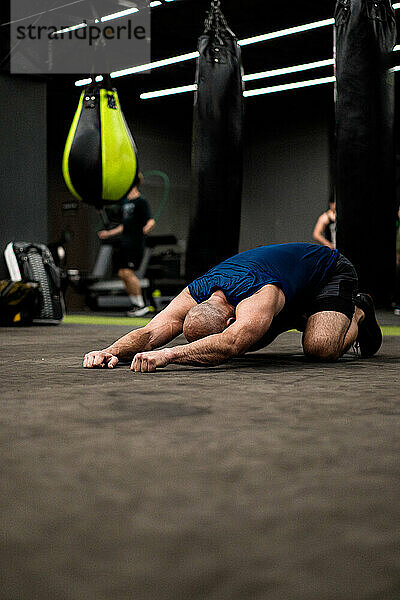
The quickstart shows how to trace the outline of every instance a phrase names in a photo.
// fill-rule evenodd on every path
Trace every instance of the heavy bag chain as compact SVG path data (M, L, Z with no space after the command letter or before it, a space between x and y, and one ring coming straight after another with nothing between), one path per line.
M205 21L205 29L204 33L211 33L221 40L222 40L221 35L222 32L228 30L228 25L224 15L221 10L220 5L221 4L220 0L211 0L211 5Z

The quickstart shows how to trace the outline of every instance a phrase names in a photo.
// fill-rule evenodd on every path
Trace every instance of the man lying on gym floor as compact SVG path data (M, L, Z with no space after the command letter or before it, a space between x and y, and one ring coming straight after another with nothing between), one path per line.
M294 328L303 331L302 344L305 355L313 360L336 361L354 344L359 348L362 357L369 357L377 352L382 342L382 334L376 319L373 302L369 295L357 292L357 276L353 265L336 250L308 243L291 243L264 246L243 252L224 261L194 281L145 327L132 331L103 350L91 352L85 355L83 363L84 368L103 367L114 368L119 361L131 361L131 370L138 372L150 372L170 364L205 366L217 365L247 352L265 347L279 334ZM189 344L154 350L168 343L183 332Z

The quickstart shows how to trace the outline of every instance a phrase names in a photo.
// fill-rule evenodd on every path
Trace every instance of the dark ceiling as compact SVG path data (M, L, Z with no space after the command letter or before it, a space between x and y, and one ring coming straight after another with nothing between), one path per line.
M332 17L335 3L333 0L311 0L276 2L269 0L221 0L221 6L230 27L239 39L326 18ZM167 2L163 0L163 4L152 10L152 61L195 50L198 36L202 33L205 16L210 4L210 0L178 0ZM332 53L332 28L327 28L261 43L243 48L243 64L246 73L331 57ZM135 88L141 91L192 83L194 79L194 60L171 67L154 70L151 74L135 76ZM126 0L99 0L107 3L111 12L123 9L127 4ZM77 77L57 76L52 78L62 85L70 86ZM3 2L0 10L2 24L8 20L8 10ZM40 7L44 0L34 0L31 5L32 12ZM2 54L4 55L6 28L2 27L0 31L3 38ZM129 66L129 60L123 57L121 67ZM87 0L89 6L97 6L99 2ZM73 5L69 10L73 13Z
M274 2L270 0L221 0L221 6L230 27L239 39L332 17L334 12L335 0L286 0L286 2ZM162 5L152 9L152 61L196 50L197 37L202 33L206 13L210 6L211 0L176 0L167 2L162 0ZM242 53L245 74L329 58L333 56L333 27L326 27L244 47ZM127 88L137 97L141 92L193 83L195 75L195 61L189 61L169 67L154 70L149 74L140 74L115 80L118 87ZM129 5L129 0L84 0L90 9L102 7L105 2L112 13ZM77 74L77 76L63 75L53 76L47 79L61 89L74 89L74 80L86 74ZM265 80L247 83L247 89L278 83L285 83L289 78L279 77L279 81ZM333 74L329 67L301 75L305 79ZM4 4L0 8L1 22L7 21L7 11ZM121 68L131 66L128 56L121 57ZM52 0L32 0L32 10L44 3ZM3 46L1 50L4 56L4 37L5 28L0 28L3 38Z
M332 17L335 3L324 0L317 2L312 0L277 2L262 0L222 0L221 6L230 27L239 39ZM152 10L152 60L194 50L198 36L202 33L205 15L210 5L210 0L178 0ZM248 73L332 57L332 28L328 27L322 29L244 47L242 53L245 73ZM191 83L194 75L193 64L188 63L172 69L162 69L151 76L151 83L157 87L157 83L174 79L177 85Z
M323 0L319 2L308 0L301 2L294 0L285 3L262 0L222 0L221 6L230 27L239 39L280 29L331 17L334 9L334 2ZM202 33L206 14L210 6L210 0L176 0L152 10L152 61L195 50L198 36ZM242 53L245 73L249 73L331 57L332 53L332 30L328 28L244 47ZM154 70L151 75L137 76L137 87L142 91L192 83L194 79L194 61L170 67Z

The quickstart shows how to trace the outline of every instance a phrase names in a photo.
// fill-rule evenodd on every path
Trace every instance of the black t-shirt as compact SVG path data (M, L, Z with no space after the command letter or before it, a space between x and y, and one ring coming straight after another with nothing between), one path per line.
M144 239L143 228L152 216L150 207L144 196L141 195L133 200L128 199L127 197L122 199L119 203L120 220L123 226L123 232L121 238L122 244L125 246L140 246L144 245Z

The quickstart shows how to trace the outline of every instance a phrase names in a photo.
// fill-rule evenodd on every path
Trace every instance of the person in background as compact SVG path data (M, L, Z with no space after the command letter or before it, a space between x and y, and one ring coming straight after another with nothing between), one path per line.
M396 249L396 279L395 300L395 305L394 314L400 317L400 205L398 211L397 226Z
M313 231L313 239L319 243L332 249L336 249L336 203L334 199L329 202L329 209L320 216L317 221Z
M151 312L150 307L145 305L139 280L135 273L142 260L145 247L145 237L155 227L155 221L152 216L150 207L146 199L140 194L139 187L143 181L143 176L139 172L132 188L126 197L119 202L119 213L121 224L109 230L102 230L97 233L102 241L110 241L118 235L118 242L114 251L114 263L118 270L118 275L123 282L132 304L132 308L127 312L127 316L134 317L143 316Z

